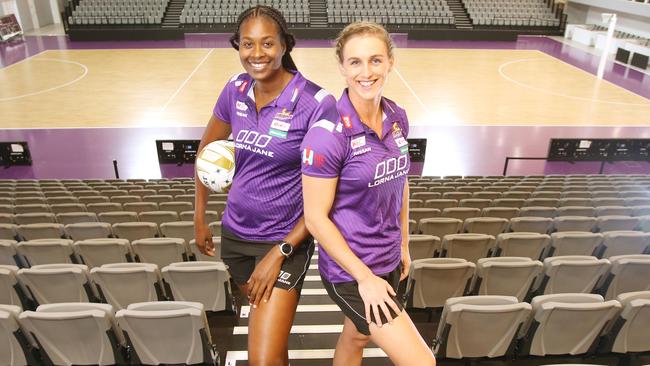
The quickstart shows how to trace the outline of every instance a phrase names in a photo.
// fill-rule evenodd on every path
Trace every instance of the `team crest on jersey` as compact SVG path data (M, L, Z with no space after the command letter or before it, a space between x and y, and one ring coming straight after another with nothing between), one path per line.
M397 137L401 137L402 133L400 132L402 131L397 122L394 122L392 126L392 132L393 136L397 138Z
M277 113L274 117L274 119L281 120L281 121L293 119L293 115L291 111L289 111L285 108L283 108L281 112Z
M342 118L344 126L344 127L349 129L352 128L352 123L350 117L351 116L343 116Z
M240 101L236 101L236 109L242 111L246 111L248 110L248 106L244 102Z

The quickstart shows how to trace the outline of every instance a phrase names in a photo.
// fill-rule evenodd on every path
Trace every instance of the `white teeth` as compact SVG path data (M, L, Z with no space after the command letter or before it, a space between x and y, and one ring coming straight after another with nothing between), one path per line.
M262 68L267 64L263 63L250 63L253 67L258 69Z
M374 84L375 81L359 81L360 85L364 87L368 87Z

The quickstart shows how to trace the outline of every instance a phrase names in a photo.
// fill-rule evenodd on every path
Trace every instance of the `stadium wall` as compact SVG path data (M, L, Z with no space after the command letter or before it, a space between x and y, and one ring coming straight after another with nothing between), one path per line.
M617 30L632 33L643 37L650 38L650 6L649 4L626 0L570 0L565 8L568 16L568 23L573 24L596 24L606 26L608 25L601 20L601 13L617 13Z

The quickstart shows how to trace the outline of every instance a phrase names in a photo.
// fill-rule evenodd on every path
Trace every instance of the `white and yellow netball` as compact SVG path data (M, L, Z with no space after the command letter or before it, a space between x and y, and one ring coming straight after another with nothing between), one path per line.
M235 171L235 150L233 141L221 140L217 140L206 145L198 154L196 160L195 165L197 176L201 183L213 192L224 193L228 191L231 185Z

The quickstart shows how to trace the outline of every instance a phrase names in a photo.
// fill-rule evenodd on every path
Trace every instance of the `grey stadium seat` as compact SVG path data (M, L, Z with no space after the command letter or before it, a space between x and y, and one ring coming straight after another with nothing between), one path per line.
M551 229L553 225L553 219L549 218L539 217L515 217L510 220L510 225L508 230L512 232L531 232L543 234L547 234Z
M650 247L650 233L639 232L635 231L611 231L604 234L603 249L600 255L603 258L608 258L614 256L632 254L642 254L646 253Z
M584 232L578 231L569 231L565 232L560 232L551 234L551 246L548 253L548 256L556 256L577 255L588 256L595 255L597 250L603 242L603 235L599 233Z
M604 295L605 299L609 300L614 299L621 294L628 292L645 291L650 290L650 255L623 255L619 256L610 257L611 266L607 275L603 277L598 286L600 288L598 292Z
M234 310L233 303L232 291L230 287L229 276L226 265L221 262L184 262L172 263L161 270L166 283L168 283L172 293L173 299L177 301L193 301L203 304L205 311L213 311Z
M82 240L97 238L106 238L112 236L112 229L110 223L92 222L81 222L77 223L65 225L65 232L68 237L75 241Z
M511 345L516 339L518 329L527 319L531 311L531 305L520 302L514 297L508 296L468 296L448 299L445 304L434 343L434 351L438 358L460 359L465 358L492 358L504 356L512 349Z
M522 328L520 335L525 337L523 352L535 356L560 355L578 355L586 353L597 339L602 329L611 322L621 309L621 305L616 301L610 301L604 302L601 295L567 293L539 296L534 298L531 303L532 307L532 317L528 324ZM567 327L567 321L574 325L581 325Z
M184 239L178 238L168 238L152 238L142 239L131 242L132 247L140 262L147 263L155 263L160 269L172 263L177 262L186 261L188 258L188 250Z
M45 223L39 223L35 224L18 225L17 232L20 237L25 240L46 239L59 239L65 236L63 224Z
M36 303L41 304L64 302L88 302L96 297L96 294L92 288L90 280L87 266L78 264L47 264L19 270L17 276L20 282L27 288L29 295Z
M438 237L430 235L409 235L409 252L412 260L421 259L432 258L438 254L441 250L441 241Z
M0 265L9 265L16 266L20 264L20 261L17 256L16 246L17 242L14 240L0 240Z
M601 277L605 275L609 269L610 265L609 261L605 259L598 259L592 256L563 256L561 257L549 257L544 260L544 274L538 278L537 282L534 286L537 294L576 293L590 293L593 291Z
M87 239L74 242L73 247L75 253L80 260L90 268L99 267L105 264L116 263L131 262L134 258L134 254L128 240L116 238L96 238L94 239Z
M650 325L650 291L640 291L621 294L617 298L623 309L610 333L612 338L611 347L607 350L617 353L638 353L650 351L650 337L646 336Z
M126 309L129 304L166 299L163 288L162 279L158 266L151 263L113 263L111 264L106 264L100 267L96 267L91 270L91 278L96 285L99 293L102 300L107 302L113 306L116 310Z
M498 235L496 242L497 249L497 253L499 256L522 257L527 257L533 260L537 260L542 258L542 254L547 248L550 243L550 236L545 234L522 232L515 232L511 233L505 233Z
M125 222L121 223L117 223L112 225L112 230L116 237L126 239L132 242L141 239L150 238L154 238L158 232L158 226L156 223L148 222Z
M18 306L8 305L0 305L0 364L10 366L16 366L33 365L37 364L37 360L31 350L34 345L32 337L27 334L19 322L19 317L21 310Z
M553 225L553 230L558 232L569 231L576 231L591 232L595 229L597 221L596 217L578 216L558 216L554 218Z
M534 281L541 272L543 268L543 264L539 261L524 257L497 257L493 258L483 258L478 261L476 274L475 291L478 295L494 295L513 296L517 298L520 302L523 301L531 288Z
M442 248L443 252L441 256L449 258L461 258L474 263L480 258L488 257L491 252L495 247L495 240L494 236L482 234L452 234L444 237L442 241Z
M81 303L62 303L58 304L41 305L36 311L25 311L20 316L20 322L30 333L34 335L53 364L60 365L77 365L88 364L103 365L126 364L126 343L121 330L118 327L113 315L113 308L107 304Z
M37 240L24 241L17 244L16 247L18 254L31 266L44 264L65 263L73 263L75 259L72 244L72 240L64 239L35 239Z
M205 363L214 364L218 355L213 345L207 321L202 304L198 303L175 302L157 302L132 304L125 310L118 311L116 317L120 326L128 336L137 358L144 364L192 364ZM155 328L155 332L149 331Z
M475 272L476 265L463 259L451 258L432 258L428 259L419 259L412 262L407 284L407 292L409 295L410 306L417 308L437 308L442 307L447 299L453 297L462 296L468 287Z

